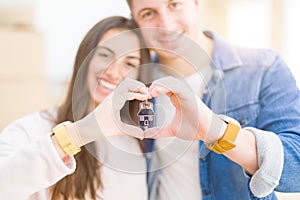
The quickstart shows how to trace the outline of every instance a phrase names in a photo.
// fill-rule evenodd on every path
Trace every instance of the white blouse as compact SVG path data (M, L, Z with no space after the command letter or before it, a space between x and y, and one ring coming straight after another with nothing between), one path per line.
M71 167L66 166L60 158L50 138L51 129L54 127L53 123L46 118L41 112L28 115L15 121L4 129L0 135L0 189L1 199L6 200L47 200L52 198L48 188L64 177L74 172L76 168L76 163L73 157L71 159ZM136 139L128 136L114 136L112 137L95 142L96 150L92 153L102 162L101 173L101 179L103 188L97 192L98 199L105 199L112 200L116 199L147 200L146 171L146 162Z

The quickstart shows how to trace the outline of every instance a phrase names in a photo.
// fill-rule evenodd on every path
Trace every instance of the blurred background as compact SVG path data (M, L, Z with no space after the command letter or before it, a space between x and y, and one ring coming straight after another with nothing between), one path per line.
M68 81L71 75L75 54L80 42L88 30L97 22L104 17L116 15L130 16L125 0L53 0L49 1L43 0L0 0L0 96L1 100L0 111L0 131L4 128L9 122L28 113L61 104L64 97ZM207 28L215 31L228 40L235 44L252 47L273 48L281 53L296 78L298 87L300 83L300 74L298 69L300 64L298 49L300 45L300 27L297 22L300 17L300 0L201 0L203 5L203 18ZM280 199L300 199L298 194L289 195L280 195Z

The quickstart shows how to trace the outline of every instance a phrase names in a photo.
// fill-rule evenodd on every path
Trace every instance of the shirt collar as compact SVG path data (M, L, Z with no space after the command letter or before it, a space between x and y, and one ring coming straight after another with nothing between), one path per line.
M214 46L212 56L212 67L218 69L224 70L228 70L242 65L242 62L238 54L233 47L233 46L228 43L223 39L213 32L211 31L204 31L204 34L208 37L214 40Z

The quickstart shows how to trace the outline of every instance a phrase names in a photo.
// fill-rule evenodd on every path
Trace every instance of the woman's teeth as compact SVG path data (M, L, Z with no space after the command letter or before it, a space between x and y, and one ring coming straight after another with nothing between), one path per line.
M108 82L101 79L102 80L98 81L98 85L99 84L105 88L110 90L114 90L116 87L116 85L114 84L112 84Z

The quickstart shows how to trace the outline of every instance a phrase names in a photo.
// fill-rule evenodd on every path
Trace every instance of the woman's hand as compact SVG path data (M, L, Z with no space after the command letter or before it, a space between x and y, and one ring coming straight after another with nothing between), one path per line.
M118 135L129 135L137 138L144 139L144 134L142 129L136 126L126 124L121 121L120 112L126 101L135 99L143 101L149 98L148 88L141 82L131 79L127 78L123 80L113 92L113 93L106 97L92 112L82 119L73 123L69 128L71 135L69 135L72 140L76 146L82 146L90 142L106 137Z

